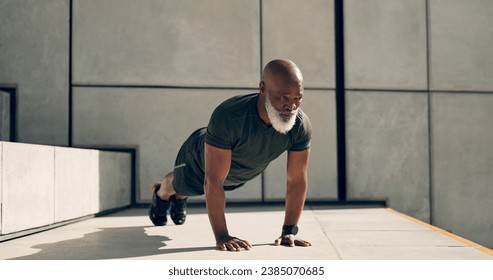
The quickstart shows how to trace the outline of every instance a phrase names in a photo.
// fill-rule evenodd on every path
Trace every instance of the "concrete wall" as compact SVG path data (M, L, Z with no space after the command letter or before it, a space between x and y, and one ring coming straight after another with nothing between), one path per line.
M493 20L493 2L486 0L478 0L465 2L458 0L430 0L429 5L429 17L430 23L429 27L430 37L429 47L430 55L430 89L434 91L478 91L493 92L493 58L491 48L493 41L493 33L489 27Z
M0 142L0 202L2 206L0 216L0 235L6 235L36 228L46 226L112 209L130 205L131 176L130 172L132 163L130 155L125 153L105 152L101 151L4 142Z
M430 221L430 204L428 122L427 65L427 41L426 0L373 0L369 1L349 0L344 2L346 103L348 191L348 197L352 199L386 199L391 207L425 221Z
M24 0L0 0L0 84L17 84L18 128L18 141L23 142L41 144L60 145L64 146L68 145L68 107L69 71L69 0L50 0L46 1Z
M493 121L493 94L463 93L433 93L432 100L433 116L433 183L433 216L436 225L459 235L467 237L481 244L493 249L493 217L489 214L493 212L493 152L492 148L493 138L493 130L491 129Z
M455 0L451 1L434 0L429 3L430 25L430 72L432 140L433 208L432 214L436 225L471 239L493 249L493 217L488 213L493 213L493 150L491 146L493 138L492 130L493 114L493 52L491 47L493 43L493 31L488 27L493 25L493 2L485 0L471 1L467 2Z
M347 95L347 122L348 176L349 180L348 197L355 199L366 199L370 198L387 200L389 206L423 220L428 221L430 217L428 137L428 101L426 93L407 92L349 91Z
M493 195L493 158L491 126L493 122L493 53L491 47L493 43L493 33L489 27L493 24L493 1L430 0L344 0L346 101L348 188L348 198L386 198L391 207L487 246L493 247L492 231L493 224L491 199Z
M334 27L333 0L306 0L302 2L295 0L262 0L261 4L262 8L262 66L273 59L281 57L291 58L303 71L305 82L308 87L323 88L335 88L334 44Z
M424 90L427 86L426 13L426 0L344 0L344 19L346 87L353 88L387 90Z

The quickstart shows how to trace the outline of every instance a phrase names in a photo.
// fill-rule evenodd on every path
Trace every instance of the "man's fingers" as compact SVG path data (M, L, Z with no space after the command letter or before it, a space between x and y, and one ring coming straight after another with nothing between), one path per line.
M227 245L229 250L232 251L239 251L240 249L239 245L238 245L235 243L230 243Z
M311 246L311 243L307 241L301 240L295 240L295 244L298 246L307 247Z
M252 248L251 244L247 241L243 240L240 240L240 246L246 250L248 250Z
M220 243L217 247L221 250L224 251L228 250L231 251L241 251L241 249L243 249L248 250L252 248L251 244L248 241L235 238L234 238L224 242Z
M276 239L274 244L275 246L279 246L281 243L282 237Z
M292 247L296 246L300 246L305 247L311 246L311 243L307 241L303 240L297 239L292 235L284 235L275 240L275 243L273 243L277 246L280 245L284 245Z

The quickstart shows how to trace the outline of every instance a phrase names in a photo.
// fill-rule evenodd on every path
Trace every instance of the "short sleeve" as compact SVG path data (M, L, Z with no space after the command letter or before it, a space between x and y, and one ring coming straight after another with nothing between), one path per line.
M230 118L222 106L218 106L212 114L207 127L207 131L205 137L205 142L208 144L217 148L226 149L231 149L233 145L231 139L230 131L231 127L229 122Z
M311 140L312 128L311 123L307 115L303 113L302 112L299 116L300 125L298 126L294 136L293 142L290 148L288 149L291 151L302 151L310 148L311 144Z

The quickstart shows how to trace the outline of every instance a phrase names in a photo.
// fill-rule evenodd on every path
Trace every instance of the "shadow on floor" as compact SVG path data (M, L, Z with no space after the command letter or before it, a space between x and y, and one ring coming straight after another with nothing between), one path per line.
M42 250L34 254L11 259L13 260L92 260L115 259L128 258L185 252L209 250L214 250L214 247L178 248L166 249L166 242L172 240L165 236L151 236L146 233L146 227L123 227L119 228L104 228L100 231L86 234L82 238L60 241L61 242L42 244L31 247Z

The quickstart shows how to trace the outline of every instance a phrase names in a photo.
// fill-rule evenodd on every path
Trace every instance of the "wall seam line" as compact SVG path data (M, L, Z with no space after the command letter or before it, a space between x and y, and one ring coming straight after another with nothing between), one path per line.
M433 212L434 206L434 200L433 177L433 149L432 120L432 93L430 90L430 83L431 85L430 76L430 21L429 4L429 0L426 0L425 5L426 39L426 63L427 69L426 73L427 77L427 96L428 112L427 110L428 118L428 169L429 199L429 214L430 224L434 224Z

